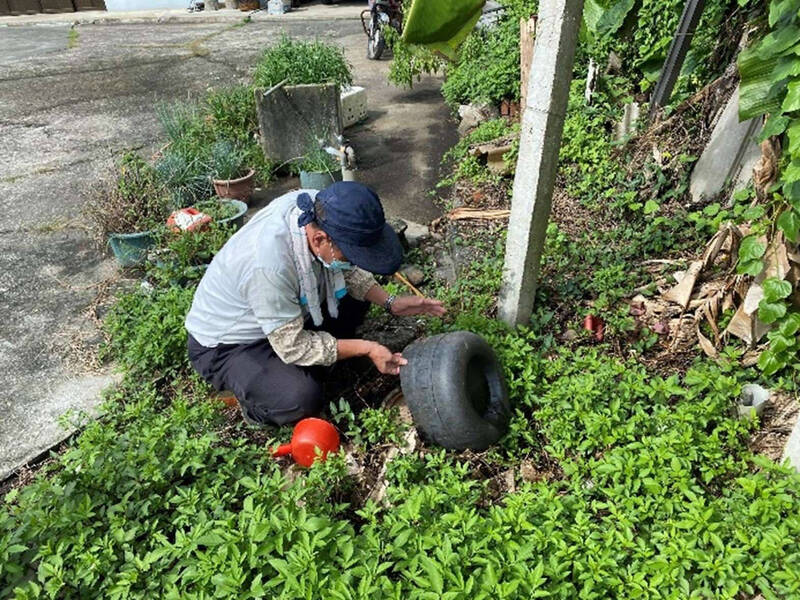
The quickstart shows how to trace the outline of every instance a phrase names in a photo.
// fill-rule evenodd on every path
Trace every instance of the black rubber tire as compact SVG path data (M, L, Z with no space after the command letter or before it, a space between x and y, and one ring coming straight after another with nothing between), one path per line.
M334 0L321 0L322 4L329 5L333 4L336 1Z
M380 60L381 57L385 49L386 42L382 32L379 30L374 33L375 38L374 42L371 37L368 40L367 53L367 58L371 60Z
M511 413L506 386L501 367L493 350L483 338L470 332L460 331L430 337L408 346L402 354L409 362L400 372L402 390L418 430L429 440L446 448L484 450L499 440L507 430Z

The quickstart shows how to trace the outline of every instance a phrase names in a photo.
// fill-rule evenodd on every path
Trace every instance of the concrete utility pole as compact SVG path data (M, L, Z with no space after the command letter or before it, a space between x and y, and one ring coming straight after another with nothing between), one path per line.
M527 103L523 108L520 145L513 190L504 267L504 278L499 307L499 318L511 325L527 323L532 313L540 264L550 212L564 122L573 67L575 51L584 2L580 0L542 0L540 4L533 57L528 78Z

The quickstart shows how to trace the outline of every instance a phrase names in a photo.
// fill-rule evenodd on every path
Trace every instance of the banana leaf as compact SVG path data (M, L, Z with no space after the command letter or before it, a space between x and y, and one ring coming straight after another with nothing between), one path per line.
M776 86L773 77L773 73L778 63L778 57L765 59L759 56L759 47L756 46L741 52L738 61L739 72L741 77L739 95L739 120L744 121L768 113L772 113L780 109L782 99L779 91L782 86Z
M404 27L402 38L407 43L426 46L442 54L451 60L455 58L456 50L474 27L480 17L485 0L414 0Z

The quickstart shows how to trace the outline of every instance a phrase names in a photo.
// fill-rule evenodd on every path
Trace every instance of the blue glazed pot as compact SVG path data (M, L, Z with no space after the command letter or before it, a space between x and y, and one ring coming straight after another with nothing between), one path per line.
M336 170L329 173L327 172L308 172L300 170L300 182L301 188L308 189L322 190L333 183L342 180L342 174L340 170Z
M220 199L221 203L231 204L237 208L237 213L230 217L220 220L219 223L225 225L233 224L235 229L237 230L243 226L244 222L244 218L248 208L247 203L234 199Z
M109 234L109 244L119 264L123 267L127 267L140 265L144 263L149 249L155 246L156 240L154 230L134 233L124 234L115 233Z

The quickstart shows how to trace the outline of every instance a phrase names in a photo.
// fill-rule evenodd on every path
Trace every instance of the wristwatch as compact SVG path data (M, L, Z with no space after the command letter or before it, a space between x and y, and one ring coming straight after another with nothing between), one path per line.
M392 314L392 312L391 308L394 301L395 301L396 297L395 295L389 295L388 297L383 304L383 306L387 313Z

